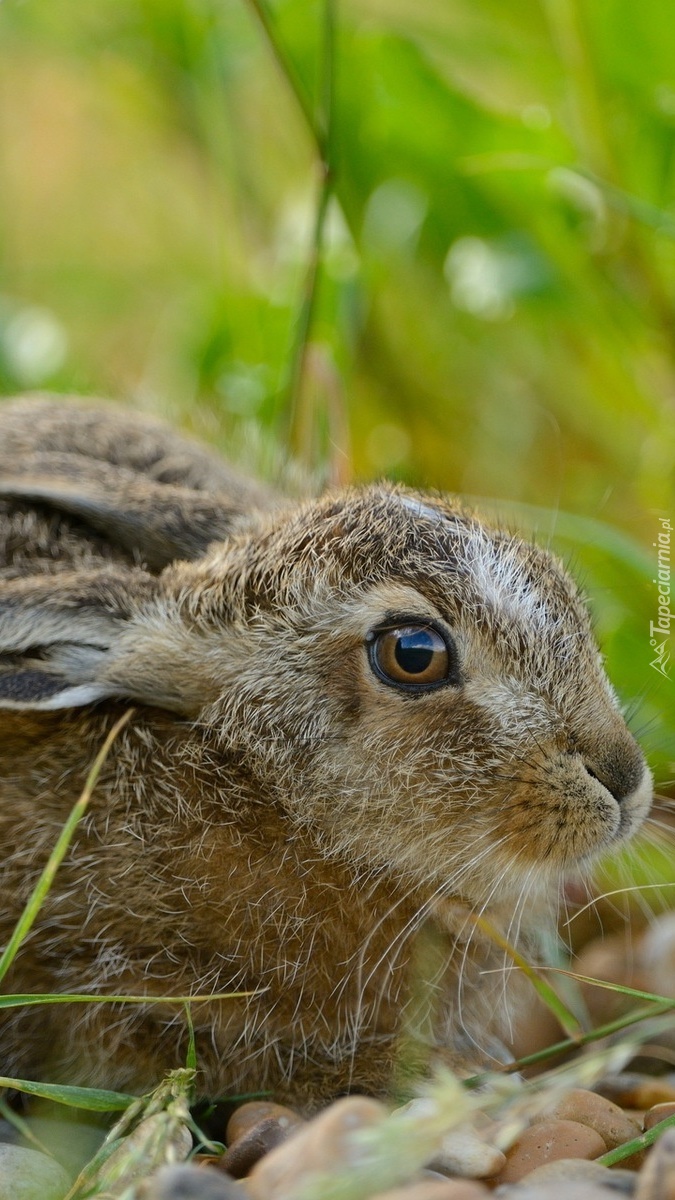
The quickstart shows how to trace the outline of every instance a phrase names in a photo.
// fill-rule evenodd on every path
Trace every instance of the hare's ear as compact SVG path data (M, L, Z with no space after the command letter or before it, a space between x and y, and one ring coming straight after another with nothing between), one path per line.
M147 572L104 570L96 572L82 572L3 582L0 588L0 709L29 710L53 710L84 706L111 697L125 698L161 706L163 697L153 695L152 679L140 683L132 670L126 674L113 670L120 644L131 627L134 618L152 599L158 583Z
M80 519L115 545L141 557L151 570L159 570L176 559L193 559L199 556L211 542L225 539L245 510L244 497L212 495L182 487L156 482L127 469L74 454L42 452L13 463L0 458L0 499L41 504Z

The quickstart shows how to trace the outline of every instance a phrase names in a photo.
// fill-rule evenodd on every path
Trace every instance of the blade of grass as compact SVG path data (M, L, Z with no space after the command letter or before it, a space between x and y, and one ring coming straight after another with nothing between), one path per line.
M21 994L0 996L0 1009L27 1006L69 1003L116 1003L149 1005L166 1003L183 1005L195 1003L202 1003L246 997L261 994L260 992L245 992L220 993L189 996L96 995L80 994Z
M670 998L657 994L632 988L628 986L576 973L563 968L551 966L542 969L555 972L580 982L596 986L603 989L627 995L632 997L650 1001L657 1005L675 1008L675 998Z
M246 0L248 6L253 12L262 30L274 58L295 97L311 135L315 141L320 155L322 152L322 132L316 121L305 85L279 38L272 16L265 0Z
M68 849L76 828L86 811L104 763L115 739L129 721L135 710L131 707L111 728L88 774L82 794L74 806L66 822L6 947L0 959L0 982L4 979L22 943L35 922L45 898L50 889L57 871Z
M185 1013L188 1030L188 1046L186 1058L186 1069L196 1073L197 1069L197 1061L195 1031L189 1002L185 1002Z
M508 1063L493 1067L490 1072L480 1074L467 1078L463 1083L470 1088L477 1087L492 1076L499 1074L511 1074L536 1065L558 1055L572 1051L606 1037L610 1036L644 1020L673 1012L673 1000L660 1005L652 1004L646 1007L632 1012L593 1030L576 1037L569 1037L541 1050Z
M7 1088L62 1104L66 1106L96 1112L107 1112L127 1109L129 1105L138 1101L136 1096L99 1089L51 1084L0 1076L0 1088Z
M306 415L303 411L303 384L306 372L307 356L318 297L326 220L335 182L334 141L335 55L336 28L335 0L324 0L320 79L320 94L317 117L315 121L321 178L314 219L314 224L298 314L295 324L288 362L286 379L281 389L279 405L281 412L287 414L288 442L291 452L297 457L301 456L304 429L307 424Z

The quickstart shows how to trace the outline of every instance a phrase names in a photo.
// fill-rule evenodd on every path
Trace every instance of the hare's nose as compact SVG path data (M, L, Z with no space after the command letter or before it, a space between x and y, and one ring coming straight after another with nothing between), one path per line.
M582 756L587 774L601 783L620 805L641 788L647 775L647 769L640 750L631 738L630 743L623 743L612 752L592 757Z

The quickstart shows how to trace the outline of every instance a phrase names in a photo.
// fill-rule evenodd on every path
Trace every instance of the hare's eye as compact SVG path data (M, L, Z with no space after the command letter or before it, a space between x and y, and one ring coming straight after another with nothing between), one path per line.
M372 670L386 683L409 691L425 690L449 681L452 670L455 666L455 655L451 655L447 642L437 629L428 625L407 625L373 632L368 639L369 657Z

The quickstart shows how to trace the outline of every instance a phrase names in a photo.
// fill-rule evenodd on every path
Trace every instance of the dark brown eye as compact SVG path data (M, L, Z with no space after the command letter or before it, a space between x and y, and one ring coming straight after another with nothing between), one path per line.
M368 639L370 663L373 670L386 683L407 690L426 690L449 680L451 671L455 665L455 656L450 654L447 642L433 626L411 624L373 632Z

